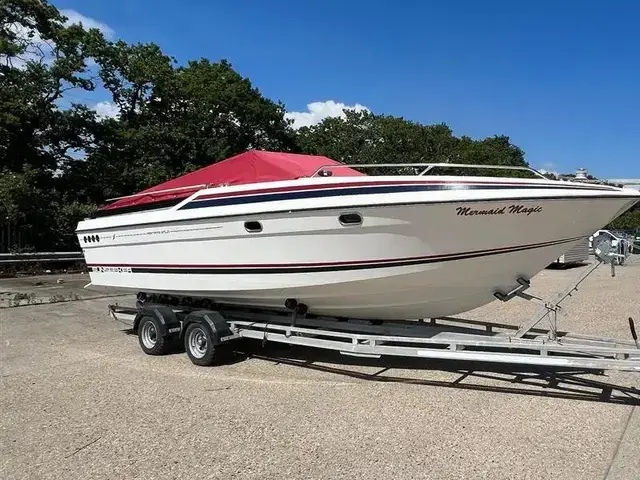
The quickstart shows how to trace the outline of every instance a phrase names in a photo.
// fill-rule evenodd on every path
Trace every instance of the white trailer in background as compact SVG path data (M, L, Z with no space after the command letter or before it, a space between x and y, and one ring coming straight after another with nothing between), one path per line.
M589 246L589 237L584 237L581 241L577 243L572 247L564 254L559 257L554 263L554 265L568 265L586 262L589 260L590 249Z

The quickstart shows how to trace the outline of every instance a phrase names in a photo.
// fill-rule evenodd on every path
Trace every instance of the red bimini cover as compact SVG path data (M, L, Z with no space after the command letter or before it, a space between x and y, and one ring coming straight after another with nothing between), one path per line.
M102 208L102 212L117 209L135 209L140 206L155 203L183 199L208 185L212 187L224 185L236 185L263 182L291 180L312 175L321 167L327 165L343 165L342 163L323 156L319 156L255 150L251 150L144 190L134 196L122 198ZM365 174L347 167L330 169L332 176L359 176Z

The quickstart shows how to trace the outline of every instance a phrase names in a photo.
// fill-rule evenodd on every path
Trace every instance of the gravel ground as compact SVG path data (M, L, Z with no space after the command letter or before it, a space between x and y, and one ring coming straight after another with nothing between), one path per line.
M485 365L357 359L305 349L249 344L251 351L226 365L209 368L195 367L184 354L153 357L143 355L136 338L121 331L105 312L108 303L128 303L132 297L101 298L102 293L83 294L99 298L0 309L0 355L2 388L0 394L0 478L4 479L307 478L354 478L631 479L640 477L640 408L625 394L616 392L608 402L593 385L571 385L569 376L561 376L558 386L549 383L547 374L502 371ZM562 322L563 329L629 339L627 317L640 318L640 260L619 269L613 279L606 268L598 269L566 306L571 315ZM517 299L504 305L497 302L472 312L468 316L514 324L537 308ZM0 291L20 293L42 286L58 286L72 300L86 282L87 276L62 276L63 283L34 285L35 279L0 279ZM587 267L545 271L534 279L532 292L544 295L563 286ZM639 374L609 371L606 375L581 377L616 386L640 387Z

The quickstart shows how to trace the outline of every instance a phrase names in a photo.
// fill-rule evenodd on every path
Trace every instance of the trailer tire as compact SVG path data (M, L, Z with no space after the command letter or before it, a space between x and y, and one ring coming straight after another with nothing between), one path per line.
M162 335L163 329L159 322L156 318L149 316L144 316L140 321L138 327L138 338L140 346L145 353L149 355L163 355L167 353L170 347L168 339L166 336Z
M188 325L184 335L184 347L187 354L193 364L200 366L210 366L214 364L219 360L220 354L218 346L214 339L210 328L205 324L198 322L193 322Z

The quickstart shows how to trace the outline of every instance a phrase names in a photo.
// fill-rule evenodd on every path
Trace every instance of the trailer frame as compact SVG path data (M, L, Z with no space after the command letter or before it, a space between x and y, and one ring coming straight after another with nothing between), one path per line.
M329 317L308 314L308 306L288 298L283 310L272 311L240 306L216 304L212 301L193 305L193 299L172 297L170 303L155 303L156 298L140 295L135 308L109 304L109 312L113 318L128 325L138 336L142 349L151 356L164 354L177 345L182 345L193 363L204 366L223 363L235 340L244 338L337 351L345 355L377 358L387 356L480 362L591 370L618 370L640 372L640 348L633 318L628 319L632 340L628 341L605 337L578 334L558 330L558 316L561 306L604 261L598 260L564 291L558 294L555 299L547 301L525 292L532 285L528 279L518 278L518 286L508 292L495 292L496 299L507 302L516 297L541 304L541 310L518 326L454 317L392 321ZM155 344L145 332L145 325L155 333ZM545 322L545 328L538 327Z

